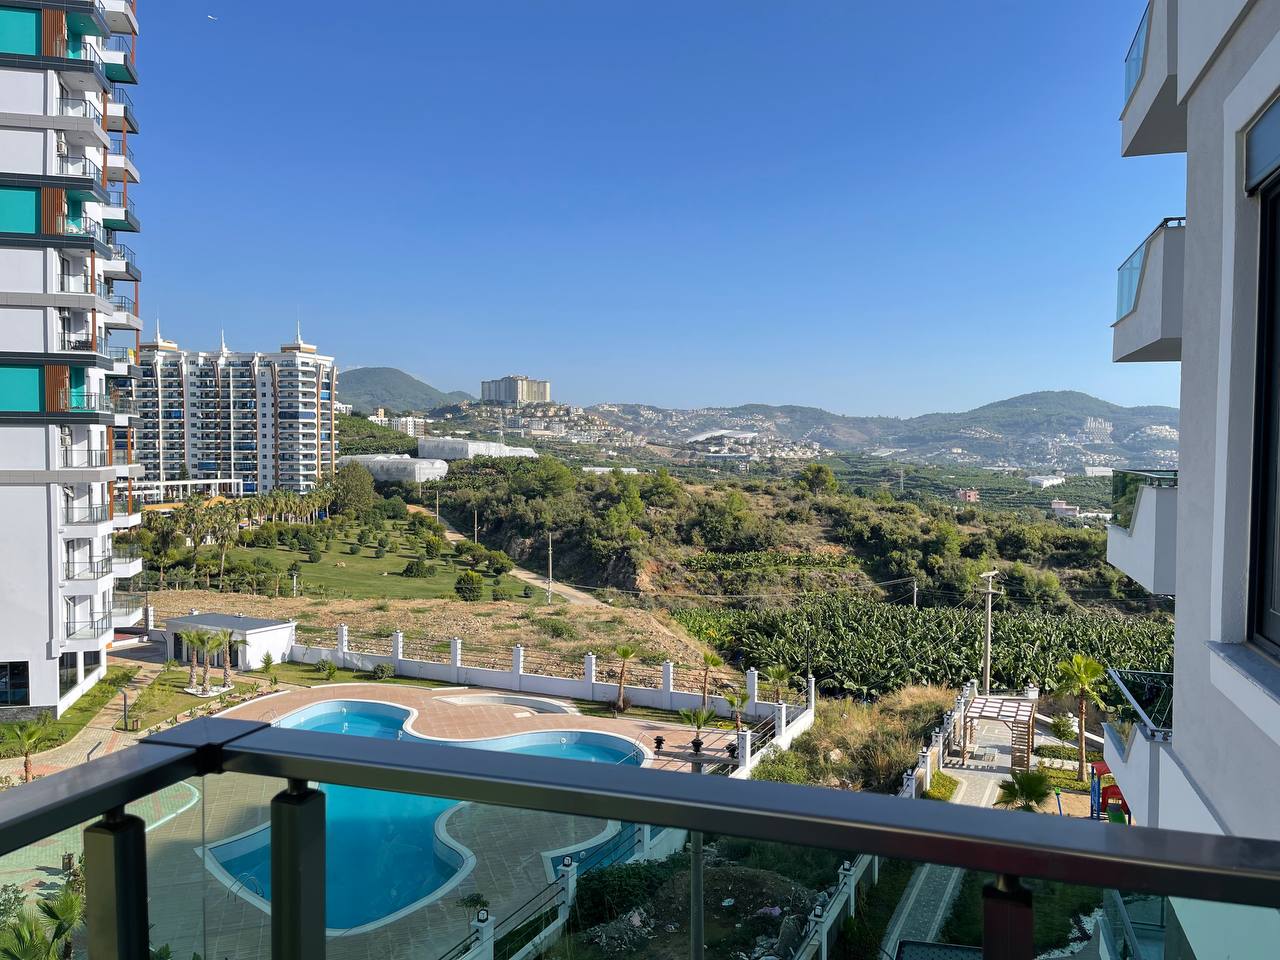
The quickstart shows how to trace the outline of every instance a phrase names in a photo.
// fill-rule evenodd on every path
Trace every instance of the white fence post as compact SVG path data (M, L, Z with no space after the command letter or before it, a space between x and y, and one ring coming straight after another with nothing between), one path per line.
M450 638L450 664L453 669L453 675L452 682L457 683L462 683L462 643L461 639L457 637Z
M748 669L745 674L745 684L748 701L746 709L749 714L754 714L756 710L758 701L758 671L754 667Z
M808 710L815 710L817 700L816 679L813 675L809 675L807 679L807 692Z
M524 653L522 645L518 644L512 648L512 670L513 688L517 691L522 690L521 681L523 670L523 665Z
M784 749L788 745L784 739L787 725L787 706L785 702L778 702L775 706L775 728L774 739L782 741L781 745Z
M662 669L662 677L661 686L665 709L670 710L674 709L674 666L673 662L668 660L663 662Z
M347 666L348 643L348 626L344 623L340 623L336 629L335 666L343 667Z
M738 758L738 764L739 768L745 768L750 766L752 749L751 744L751 732L748 728L737 732Z
M929 790L931 781L931 772L930 753L928 747L922 747L919 753L919 764L923 771L923 791L927 792Z
M596 654L588 652L584 657L584 678L585 694L584 699L589 700L594 700L594 688L596 681Z
M576 897L577 865L570 856L565 855L558 871L560 881L563 885L564 895L558 913L561 920L567 921L571 907Z
M403 658L404 646L404 636L402 631L397 629L392 634L392 647L393 669L398 676L402 673L401 666Z
M483 910L485 919L481 921L478 917L472 920L471 926L477 938L477 945L470 956L471 960L493 960L494 952L494 920L492 914L487 910Z

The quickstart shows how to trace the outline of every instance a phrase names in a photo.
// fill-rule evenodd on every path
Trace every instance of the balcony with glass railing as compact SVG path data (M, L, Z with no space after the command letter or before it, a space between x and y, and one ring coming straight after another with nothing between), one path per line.
M117 84L111 87L106 109L106 126L109 131L117 133L139 133L139 127L132 99L125 87Z
M77 156L63 155L58 158L58 173L62 176L89 180L95 183L101 180L102 173L101 169L95 161L86 156Z
M69 641L96 640L112 630L112 621L110 616L104 615L100 616L72 619L65 621L65 637Z
M108 322L115 326L122 326L132 329L137 327L139 321L135 300L125 295L113 294L109 300L114 311Z
M427 960L500 960L573 955L591 943L582 920L589 903L603 903L615 960L653 957L729 958L763 949L780 960L817 960L869 918L892 916L897 902L919 903L940 920L925 935L943 944L912 956L1030 958L1045 954L1041 940L1050 926L1068 928L1057 956L1147 957L1122 947L1101 953L1112 920L1105 887L1121 890L1130 921L1148 919L1139 898L1173 899L1173 909L1215 911L1217 922L1199 925L1218 938L1232 931L1232 960L1269 958L1280 887L1280 842L1245 837L1134 829L1092 821L743 779L728 785L720 764L698 761L697 774L512 752L500 755L391 733L387 738L303 729L267 705L247 704L232 718L199 719L154 733L143 742L0 793L0 853L39 875L59 875L62 854L83 849L87 924L78 941L90 957L180 956L305 958L410 956ZM615 906L607 895L617 875L653 877L653 883L629 885L627 902ZM847 938L837 956L881 956L883 918L866 954ZM1078 926L1060 911L1067 893L1091 921Z
M141 548L136 542L113 542L112 553L112 575L117 578L128 579L141 573L143 569L143 558Z
M102 224L89 218L83 214L75 215L60 214L56 219L55 233L59 236L88 239L106 245L106 232Z
M59 293L95 296L102 300L108 300L110 296L110 289L106 282L92 277L87 273L58 273L57 278L57 289Z
M1107 561L1154 594L1175 595L1177 539L1177 470L1115 470L1112 479L1112 517L1108 526Z
M1183 318L1183 290L1186 218L1166 218L1118 268L1116 321L1113 325L1113 360L1117 362L1140 361L1180 361Z
M95 103L87 99L81 98L58 98L57 103L57 115L64 118L83 119L95 123L102 123L102 112Z
M134 626L142 620L144 603L142 595L116 590L112 596L111 615L113 626L118 629Z
M1177 80L1176 6L1172 0L1149 0L1125 59L1124 70L1124 105L1122 113L1122 154L1127 157L1156 154L1186 152L1186 120L1185 105L1178 102Z
M64 506L62 512L62 521L64 525L93 525L104 523L110 519L110 507L106 504L73 504Z
M107 202L103 207L102 212L103 224L112 230L123 232L138 232L141 228L134 201L128 197L127 192L123 190L109 190Z
M138 80L136 68L135 39L131 34L112 34L103 46L102 59L106 76L112 83L125 84L136 84Z
M112 464L111 452L104 449L86 449L64 448L60 450L59 463L60 467L64 469L94 469L107 467Z
M1104 727L1104 757L1124 796L1136 823L1148 825L1159 823L1160 778L1171 771L1172 757L1170 748L1173 732L1174 677L1172 673L1113 669L1107 671L1112 685L1119 695L1116 699L1118 705Z
M64 579L70 581L95 581L112 576L112 558L104 558L79 561L68 561L64 563L63 574Z

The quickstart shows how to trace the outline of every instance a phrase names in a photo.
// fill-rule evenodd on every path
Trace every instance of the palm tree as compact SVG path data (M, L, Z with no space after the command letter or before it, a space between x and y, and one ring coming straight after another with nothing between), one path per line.
M735 687L726 691L722 694L734 718L737 731L741 732L743 728L743 714L749 703L749 698L747 692L739 688Z
M999 793L994 805L1008 809L1030 812L1035 812L1051 797L1052 791L1048 775L1037 768L1023 771L1013 771L1009 779L1002 781L999 786Z
M703 673L702 692L703 707L709 706L709 682L711 670L724 666L724 661L718 654L713 651L703 651L703 657L704 669Z
M221 652L223 673L223 680L222 684L224 688L230 688L232 684L232 677L230 664L232 647L243 647L247 645L247 640L233 635L232 631L224 629L215 631L214 636Z
M151 521L148 526L152 536L151 543L152 552L160 573L160 585L162 589L165 581L165 572L170 556L180 541L180 532L174 519L170 515L157 514Z
M782 689L790 685L794 675L790 669L781 664L775 664L767 667L764 672L764 678L773 688L776 702L782 702Z
M73 960L73 936L85 922L85 907L83 895L65 885L57 895L39 901L38 908L41 915L40 920L49 938L55 946L61 945L62 960Z
M219 571L219 583L220 587L225 571L225 565L226 555L229 547L235 543L239 532L239 526L237 512L229 505L220 505L209 511L210 515L209 530L215 543L220 550Z
M1105 668L1095 660L1078 653L1069 660L1060 662L1058 668L1064 690L1078 700L1078 763L1077 780L1083 783L1086 779L1086 740L1085 735L1088 707L1091 702L1100 707L1104 705L1099 691L1105 674Z
M0 960L58 960L57 946L49 938L40 920L29 911L25 911L8 923L0 933Z
M50 733L49 714L42 714L40 720L20 722L4 728L3 741L13 744L23 757L23 783L30 783L33 779L32 754L38 750L40 746Z
M625 705L624 693L625 689L625 681L628 662L637 655L637 651L634 647L627 645L620 645L614 650L620 661L620 670L618 687L617 706L619 710L624 709Z
M703 743L701 736L703 729L716 720L716 712L709 707L703 707L682 709L679 715L684 722L694 727L695 735L691 743L693 753L700 753Z
M209 692L208 676L209 672L209 657L221 649L221 639L214 634L204 630L193 630L183 634L182 638L189 655L189 675L188 688L194 688L196 684L196 671L198 658L203 658L203 673L201 691L206 694Z

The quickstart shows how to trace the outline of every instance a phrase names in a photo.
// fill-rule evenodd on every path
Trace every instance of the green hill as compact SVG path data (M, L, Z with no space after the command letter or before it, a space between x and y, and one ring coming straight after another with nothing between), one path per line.
M338 377L338 395L342 402L351 403L357 412L371 413L379 406L398 413L411 412L424 412L474 398L463 391L444 392L398 369L387 367L362 367L341 372Z

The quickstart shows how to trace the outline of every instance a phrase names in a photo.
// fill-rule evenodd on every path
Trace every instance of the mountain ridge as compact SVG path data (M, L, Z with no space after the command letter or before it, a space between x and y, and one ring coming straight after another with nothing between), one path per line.
M340 402L351 403L354 409L368 414L380 407L400 413L412 411L424 413L436 408L476 398L463 391L443 391L397 368L379 366L353 368L339 373L337 385Z

